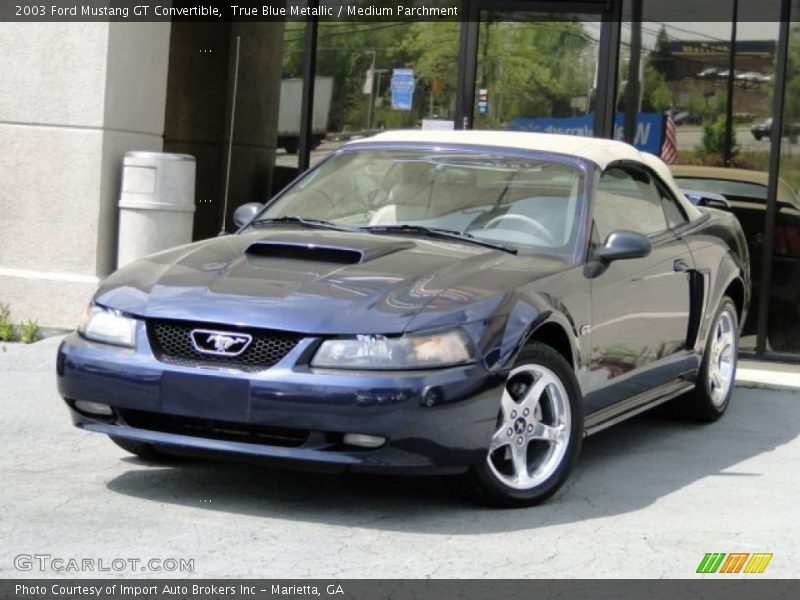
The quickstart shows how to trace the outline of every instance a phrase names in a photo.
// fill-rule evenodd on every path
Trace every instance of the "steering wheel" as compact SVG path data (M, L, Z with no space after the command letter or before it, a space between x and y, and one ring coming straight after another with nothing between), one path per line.
M544 241L553 246L557 246L558 244L548 229L539 222L532 218L521 214L504 214L493 218L485 224L484 228L488 229L503 220L508 220L521 222L528 226L532 227L536 232L537 236L542 238Z

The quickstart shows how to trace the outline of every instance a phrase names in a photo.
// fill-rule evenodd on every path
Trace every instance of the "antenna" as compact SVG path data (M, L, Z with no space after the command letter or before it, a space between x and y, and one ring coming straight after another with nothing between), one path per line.
M222 222L220 235L226 234L226 223L229 192L232 151L237 96L240 53L240 36L236 35L236 45L233 88L231 110L230 129L226 170Z

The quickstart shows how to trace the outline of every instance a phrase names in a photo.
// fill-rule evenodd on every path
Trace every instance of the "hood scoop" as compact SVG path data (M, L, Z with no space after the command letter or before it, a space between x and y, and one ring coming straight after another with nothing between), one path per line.
M363 263L398 251L407 249L415 246L414 242L392 242L376 244L365 248L359 248L321 244L264 240L253 242L245 251L246 255L270 258L347 265Z

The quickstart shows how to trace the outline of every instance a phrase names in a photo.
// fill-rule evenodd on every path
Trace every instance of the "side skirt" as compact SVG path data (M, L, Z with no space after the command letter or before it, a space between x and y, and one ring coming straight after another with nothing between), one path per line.
M679 380L642 393L585 416L584 435L589 436L670 400L682 394L690 391L695 387L695 383Z

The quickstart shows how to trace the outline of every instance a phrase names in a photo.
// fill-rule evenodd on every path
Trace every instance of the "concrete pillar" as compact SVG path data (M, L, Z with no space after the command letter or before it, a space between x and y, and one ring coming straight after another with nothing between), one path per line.
M164 151L192 155L196 158L196 208L193 233L194 239L208 238L219 233L221 218L221 170L224 154L225 112L226 108L230 27L228 23L202 23L181 22L172 24L167 92L164 143Z
M201 239L216 235L221 229L234 75L235 39L237 35L241 37L239 72L227 223L231 231L230 217L237 206L250 201L262 201L268 196L273 168L280 87L284 23L174 23L171 39L164 151L191 154L197 159L197 211L195 215L194 238Z
M126 150L162 150L170 23L0 23L0 148L4 149L0 170L0 303L8 303L16 320L36 318L43 327L74 327L98 280L110 272L115 262L117 204L122 159Z

